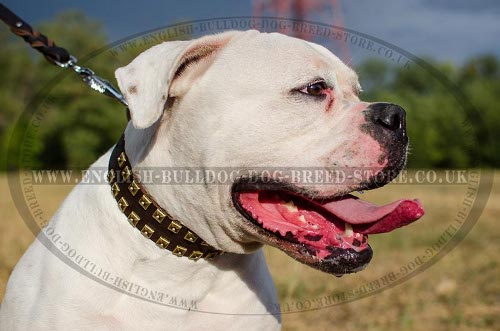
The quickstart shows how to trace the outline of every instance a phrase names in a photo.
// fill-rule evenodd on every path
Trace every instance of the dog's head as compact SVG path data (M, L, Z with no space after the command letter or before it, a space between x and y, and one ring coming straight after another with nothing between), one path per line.
M264 243L278 247L298 260L327 272L339 274L359 271L371 260L372 252L367 242L368 234L390 231L416 220L424 214L418 201L401 200L379 208L350 194L354 191L376 188L388 182L405 166L408 142L404 109L394 104L361 102L358 97L361 88L355 73L324 47L276 33L247 32L229 32L189 41L168 42L154 47L138 56L132 63L116 72L119 85L129 104L133 124L127 128L126 139L129 153L137 166L192 167L237 173L232 182L218 185L146 185L157 201L176 218L194 230L209 243L222 250L239 253L252 251ZM319 171L321 178L309 176Z

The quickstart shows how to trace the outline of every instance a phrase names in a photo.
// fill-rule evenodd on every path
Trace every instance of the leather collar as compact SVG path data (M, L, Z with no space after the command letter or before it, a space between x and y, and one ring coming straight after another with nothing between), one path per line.
M159 248L168 250L178 257L187 257L191 260L196 261L201 258L210 260L223 253L209 245L194 232L184 225L179 221L174 219L165 209L160 206L135 177L125 151L125 141L123 133L111 154L111 156L108 167L108 183L110 184L112 194L116 200L119 208L125 215L132 226L140 231L144 236L155 243Z

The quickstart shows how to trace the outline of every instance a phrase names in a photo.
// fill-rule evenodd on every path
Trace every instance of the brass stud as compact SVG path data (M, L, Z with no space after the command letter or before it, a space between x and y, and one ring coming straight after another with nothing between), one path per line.
M183 226L179 223L175 221L171 221L167 228L172 232L176 234L178 234L182 227Z
M166 216L166 214L159 209L156 209L152 216L157 222L161 224L164 219Z
M203 242L202 240L201 245L205 246L209 246L209 244L204 241Z
M109 169L107 176L107 179L109 183L112 183L115 179L116 178L115 171L114 169Z
M149 226L150 225L146 225L148 224L144 225L141 231L141 232L145 237L150 238L151 238L152 234L154 233L154 229Z
M140 219L140 217L133 211L129 214L128 219L129 222L132 226L136 227L138 222Z
M167 248L167 247L170 243L171 242L162 236L160 236L160 237L156 242L157 246L159 246L159 247L164 249Z
M129 205L125 198L123 197L121 197L118 202L118 205L121 211L124 212Z
M133 196L135 196L136 195L140 188L137 183L136 183L134 179L128 187L128 189L132 195Z
M129 167L128 166L124 166L126 167L122 170L121 174L124 181L128 181L128 180L130 177L132 173Z
M184 239L190 242L194 243L198 238L198 236L190 231L188 231L184 237Z
M196 261L202 257L203 256L203 252L197 251L193 251L189 256L188 258L192 260Z
M146 195L144 195L139 199L139 203L144 210L147 210L149 206L152 202Z
M213 260L217 254L216 252L210 252L212 253L208 253L205 257L206 260Z
M171 252L175 255L179 257L183 257L187 250L187 248L183 247L184 246L177 245L173 251Z
M122 166L126 161L126 157L124 152L121 152L121 153L117 159L119 167L123 167Z
M120 189L117 183L116 182L111 186L111 190L114 197L115 195L115 197L119 194L120 190Z

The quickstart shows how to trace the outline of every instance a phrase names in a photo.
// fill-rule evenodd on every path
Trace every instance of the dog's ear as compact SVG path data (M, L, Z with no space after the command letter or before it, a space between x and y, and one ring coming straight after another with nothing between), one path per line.
M142 53L126 66L116 70L115 75L119 86L128 104L133 125L137 128L147 128L157 121L161 116L169 96L178 96L185 92L190 82L201 74L210 64L216 53L222 48L239 32L233 31L215 35L211 35L190 41L175 41L165 42L153 47ZM173 83L180 77L179 83L173 87Z

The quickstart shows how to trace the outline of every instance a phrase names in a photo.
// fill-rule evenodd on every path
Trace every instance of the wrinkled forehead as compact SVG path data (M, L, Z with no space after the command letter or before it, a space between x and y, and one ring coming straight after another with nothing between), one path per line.
M220 56L219 65L224 66L224 71L255 76L256 71L263 76L282 78L299 82L316 77L320 77L329 80L334 80L337 85L358 86L357 74L327 49L322 46L278 33L255 33L244 33L233 39Z

